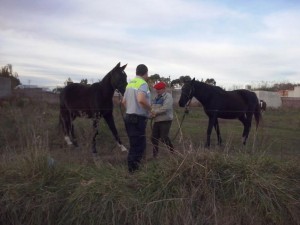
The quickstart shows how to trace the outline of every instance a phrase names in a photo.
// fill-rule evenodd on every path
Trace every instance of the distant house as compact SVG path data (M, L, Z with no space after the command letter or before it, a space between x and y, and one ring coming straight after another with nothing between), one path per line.
M281 97L288 97L288 94L289 90L279 90L278 93Z
M295 88L294 86L294 90L289 90L287 91L287 95L285 95L281 97L282 101L283 107L288 108L300 108L300 86L296 86Z
M19 84L21 85L17 85L14 89L18 90L19 89L34 89L39 87L36 85L27 85Z
M288 93L288 97L292 97L299 98L300 96L300 86L296 86L295 88L294 86L294 90L289 90Z
M1 77L0 78L0 98L2 98L9 97L11 94L11 80L9 78Z

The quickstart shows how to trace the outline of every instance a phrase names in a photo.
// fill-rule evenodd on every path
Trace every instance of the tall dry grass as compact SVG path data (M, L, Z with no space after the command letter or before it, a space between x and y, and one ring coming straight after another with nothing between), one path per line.
M25 152L7 163L1 163L0 171L0 223L7 224L173 224L299 224L300 220L299 215L299 180L300 172L299 165L279 162L270 158L240 154L229 156L214 152L191 152L185 155L176 155L156 161L148 162L141 171L133 175L127 174L125 165L118 166L105 163L86 166L78 164L66 165L57 162L53 163L47 154L29 149Z
M57 130L57 110L41 105L30 107L9 107L1 110L1 124L8 123L11 127L1 129L1 141L5 146L1 146L0 177L0 224L59 224L63 225L74 224L150 224L170 224L174 225L209 224L300 224L300 168L296 161L284 161L256 152L231 151L231 139L227 140L224 149L213 148L208 151L200 146L194 147L192 139L184 138L175 155L168 154L162 147L160 159L147 161L139 172L132 175L127 173L126 157L107 149L94 158L88 154L88 150L67 149ZM105 160L108 153L119 158L116 160ZM90 134L84 128L84 123L81 128L87 140ZM59 154L53 148L59 148Z

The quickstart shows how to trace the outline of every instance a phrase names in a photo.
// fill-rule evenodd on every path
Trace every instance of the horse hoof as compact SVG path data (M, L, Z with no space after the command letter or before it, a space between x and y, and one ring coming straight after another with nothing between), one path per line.
M123 152L127 152L128 151L126 147L122 145L121 148L122 153Z
M80 147L79 146L77 142L73 142L73 146L76 148Z
M122 144L119 144L118 142L118 148L119 146L122 152L127 152L128 151L126 147Z
M68 146L71 146L73 143L72 142L68 136L65 136L64 138L67 143Z
M49 156L48 158L47 156L47 160L48 166L49 168L53 168L55 166L56 162L53 158Z
M80 149L80 147L79 146L75 146L73 144L71 149L75 151L81 150Z

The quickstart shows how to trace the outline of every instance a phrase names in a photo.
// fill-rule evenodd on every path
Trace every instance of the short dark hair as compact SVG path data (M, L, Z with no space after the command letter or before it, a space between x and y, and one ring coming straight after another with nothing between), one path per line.
M136 71L136 75L142 76L146 74L148 71L148 69L146 65L142 64L141 64L137 66Z

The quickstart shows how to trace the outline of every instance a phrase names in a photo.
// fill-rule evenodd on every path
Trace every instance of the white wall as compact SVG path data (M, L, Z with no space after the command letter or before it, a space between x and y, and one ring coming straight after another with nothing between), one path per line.
M255 91L256 95L257 95L258 99L263 100L266 102L268 108L269 107L274 108L278 108L282 106L282 101L280 96L277 92L261 91Z
M295 90L289 91L288 92L288 97L300 97L300 86L297 86L293 89Z

